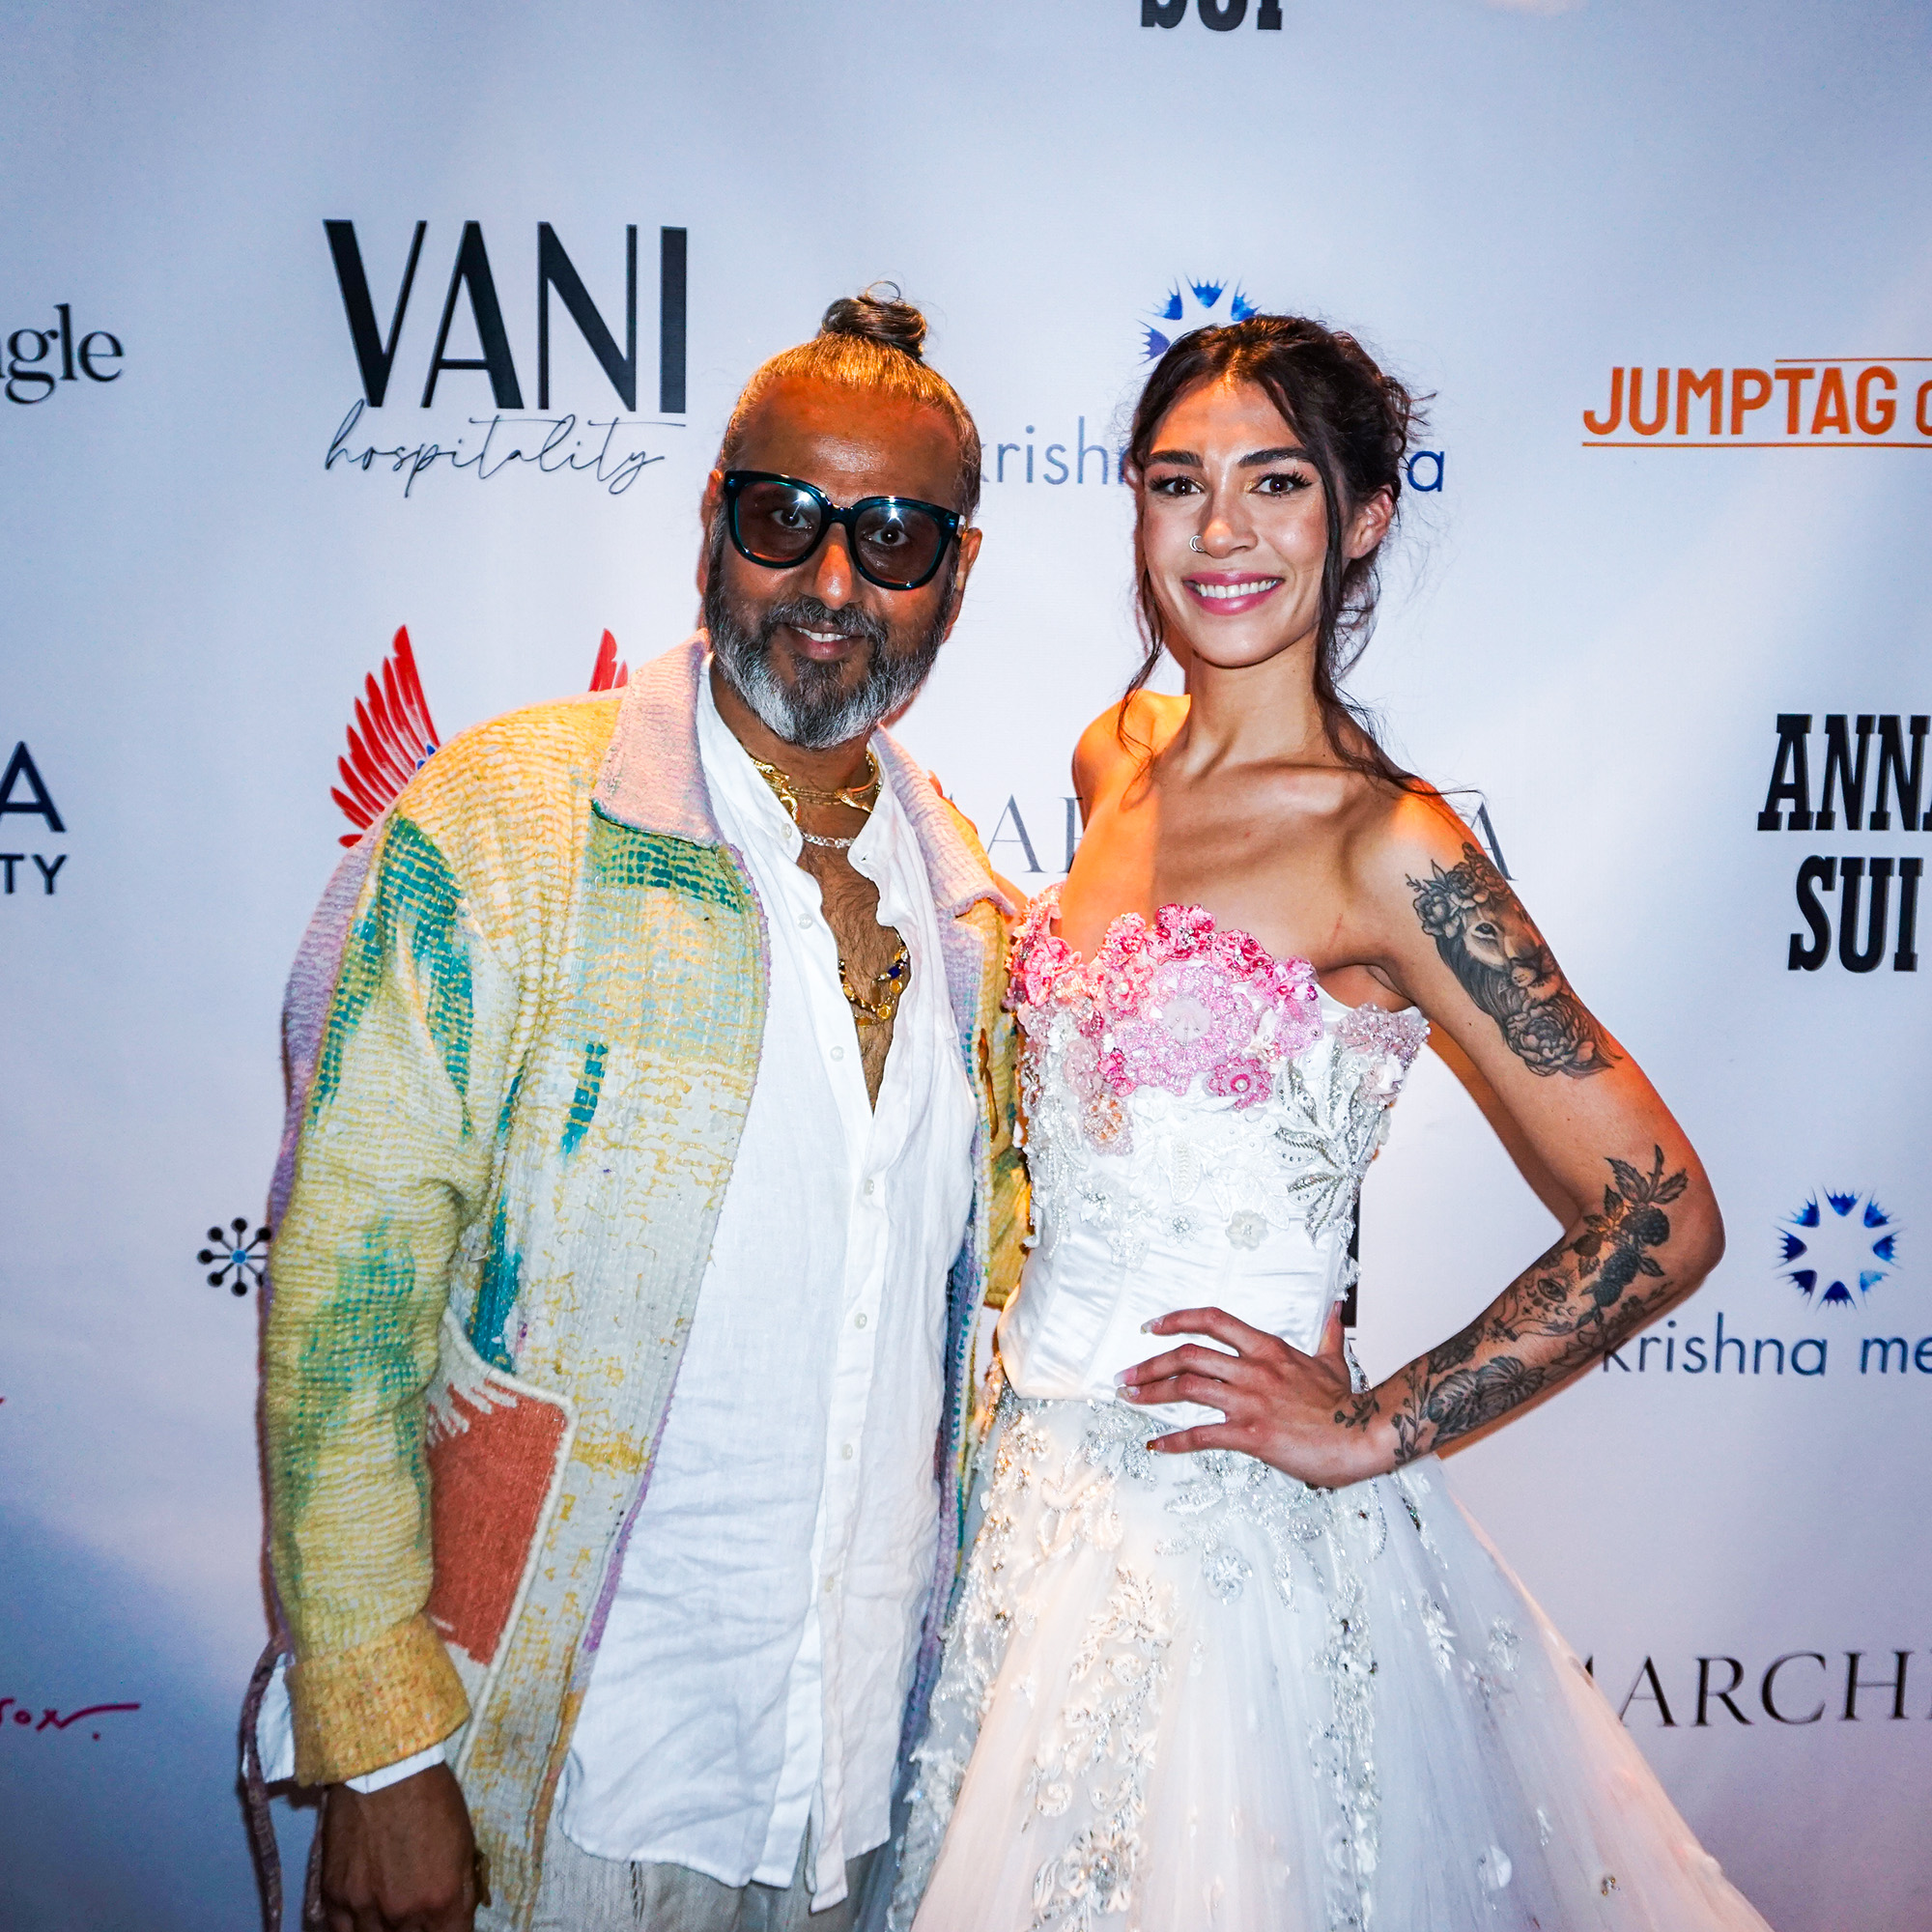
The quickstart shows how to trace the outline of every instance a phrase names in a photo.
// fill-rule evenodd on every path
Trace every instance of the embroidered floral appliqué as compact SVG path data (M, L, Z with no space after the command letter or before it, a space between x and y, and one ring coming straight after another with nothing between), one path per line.
M1323 1023L1321 996L1308 962L1275 960L1250 934L1219 926L1199 907L1166 906L1152 923L1131 914L1116 920L1091 961L1051 931L1058 907L1057 888L1034 900L1013 943L1010 1000L1023 1028L1019 1137L1028 1156L1036 1218L1029 1244L1051 1246L1071 1218L1097 1229L1120 1266L1138 1267L1157 1239L1258 1252L1279 1232L1300 1227L1314 1240L1348 1222L1363 1176L1387 1129L1389 1107L1428 1031L1422 1016L1359 1007Z
M1394 1059L1406 1072L1427 1042L1430 1022L1413 1009L1396 1012L1369 1005L1350 1009L1338 1026L1338 1036L1345 1046L1368 1059Z
M1014 940L1011 1002L1035 1046L1045 1045L1064 1015L1083 1044L1065 1051L1062 1073L1091 1118L1100 1094L1122 1099L1149 1086L1183 1096L1197 1078L1206 1078L1208 1091L1245 1109L1268 1096L1274 1061L1300 1053L1321 1037L1322 1025L1313 968L1304 960L1276 960L1250 935L1236 928L1220 929L1201 907L1164 906L1152 925L1136 914L1116 919L1094 960L1086 961L1050 929L1058 908L1057 889L1037 898ZM1118 1125L1103 1109L1089 1124L1115 1128L1094 1145L1119 1146Z
M1085 1781L1095 1820L1060 1854L1041 1862L1034 1884L1034 1928L1064 1926L1089 1932L1096 1917L1128 1911L1143 1846L1140 1837L1173 1616L1160 1586L1122 1566L1104 1607L1092 1617L1072 1664L1072 1692L1038 1747L1026 1786L1037 1812L1048 1819L1065 1814L1076 1781Z
M1195 1555L1209 1595L1232 1606L1248 1587L1275 1589L1289 1605L1310 1587L1325 1633L1314 1668L1327 1694L1307 1734L1313 1767L1333 1805L1325 1832L1326 1916L1330 1932L1363 1932L1371 1923L1380 1804L1371 1688L1378 1666L1369 1634L1365 1569L1386 1545L1378 1483L1339 1492L1314 1490L1240 1453L1209 1450L1177 1462L1146 1448L1154 1419L1122 1403L1085 1404L1077 1436L1049 1433L1044 1418L1074 1405L1025 1400L1006 1393L984 1521L950 1634L926 1739L916 1754L919 1777L889 1926L906 1932L929 1881L979 1731L995 1694L1023 1697L1044 1719L1030 1763L1013 1767L1039 1847L1031 1901L1034 1932L1115 1932L1116 1919L1133 1928L1137 1885L1157 1849L1143 1836L1164 1693L1178 1666L1199 1674L1204 1640L1176 1655L1174 1586L1115 1556L1105 1601L1088 1618L1063 1688L1029 1678L998 1689L1010 1636L1032 1624L1021 1605L1051 1589L1058 1565L1081 1552L1121 1550L1122 1486L1160 1496L1175 1532L1154 1545L1154 1556Z

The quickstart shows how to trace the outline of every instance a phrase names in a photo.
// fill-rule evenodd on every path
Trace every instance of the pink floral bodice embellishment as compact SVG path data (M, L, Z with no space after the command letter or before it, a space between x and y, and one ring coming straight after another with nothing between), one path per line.
M1119 1102L1144 1086L1183 1096L1201 1076L1208 1092L1242 1109L1266 1099L1274 1088L1274 1065L1311 1046L1324 1032L1313 968L1305 960L1276 960L1254 937L1236 928L1217 928L1211 916L1198 906L1164 905L1152 924L1136 913L1116 918L1093 961L1085 960L1050 929L1060 902L1057 887L1036 898L1015 939L1010 999L1030 1038L1042 1046L1056 1010L1067 1011L1077 1034L1062 1062L1067 1080L1086 1103L1095 1140L1109 1141Z
M1371 1061L1395 1060L1405 1074L1428 1041L1430 1027L1423 1015L1414 1009L1393 1011L1368 1005L1352 1008L1344 1015L1337 1032L1343 1044Z

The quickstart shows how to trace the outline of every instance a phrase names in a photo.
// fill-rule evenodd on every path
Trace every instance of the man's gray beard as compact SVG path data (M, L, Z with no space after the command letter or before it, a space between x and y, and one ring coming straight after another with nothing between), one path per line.
M765 610L754 631L741 624L726 603L715 558L703 611L712 649L731 685L770 731L787 743L811 752L827 750L868 736L877 725L908 705L929 674L945 637L946 615L943 608L926 636L911 653L894 652L888 629L874 618L850 607L837 611L814 598L796 598ZM866 673L856 690L839 689L840 666L796 659L797 684L788 689L773 668L770 655L771 638L781 625L864 638L869 647Z

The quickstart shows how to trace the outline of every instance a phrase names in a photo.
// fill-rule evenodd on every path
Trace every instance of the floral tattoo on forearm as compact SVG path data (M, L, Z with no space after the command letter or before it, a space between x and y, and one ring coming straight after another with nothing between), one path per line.
M1548 947L1499 871L1473 843L1464 842L1462 863L1447 870L1433 863L1430 880L1407 879L1420 923L1475 1005L1494 1020L1509 1047L1535 1074L1581 1078L1603 1071L1619 1058L1603 1038L1586 1009L1569 989Z
M1662 1310L1675 1287L1652 1252L1667 1245L1672 1226L1664 1208L1687 1191L1687 1171L1663 1175L1664 1155L1658 1146L1648 1174L1621 1159L1605 1157L1615 1183L1605 1188L1603 1212L1584 1215L1580 1233L1549 1249L1469 1325L1402 1373L1392 1389L1398 1465L1435 1450L1501 1416L1621 1343ZM1368 1390L1333 1415L1344 1428L1366 1430L1385 1411L1378 1392ZM1553 1347L1519 1349L1525 1338L1546 1338Z

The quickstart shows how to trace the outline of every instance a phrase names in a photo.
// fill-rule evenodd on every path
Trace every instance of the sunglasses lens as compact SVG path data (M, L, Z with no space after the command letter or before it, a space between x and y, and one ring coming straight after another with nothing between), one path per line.
M944 526L925 510L902 503L882 500L864 507L856 522L857 560L862 570L877 581L890 585L914 585L930 575L948 539Z
M785 482L766 480L751 483L739 493L735 505L735 534L742 547L758 560L775 564L790 563L807 554L818 538L823 513L817 500L805 491Z

